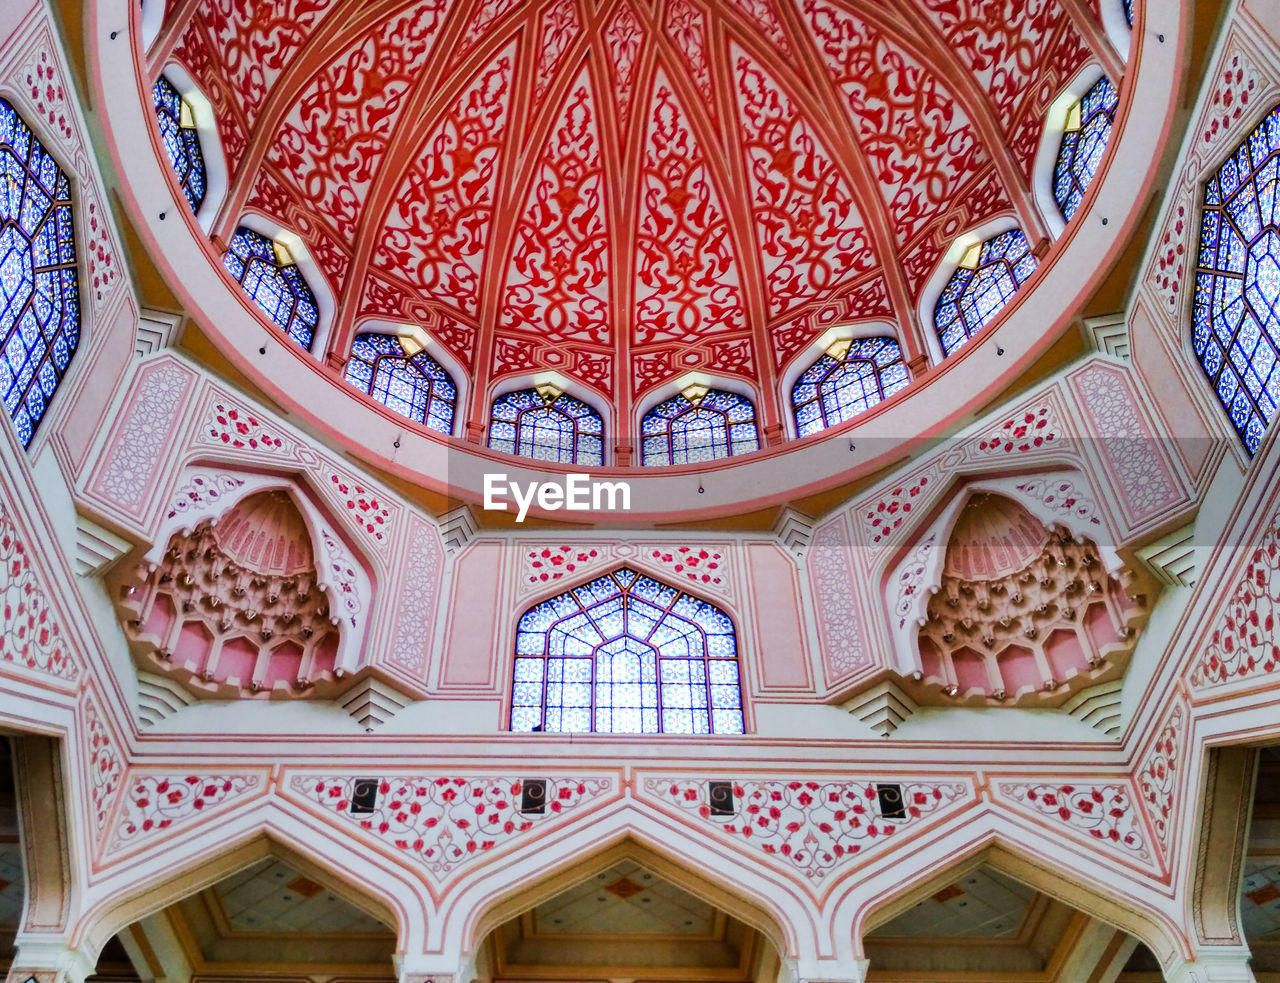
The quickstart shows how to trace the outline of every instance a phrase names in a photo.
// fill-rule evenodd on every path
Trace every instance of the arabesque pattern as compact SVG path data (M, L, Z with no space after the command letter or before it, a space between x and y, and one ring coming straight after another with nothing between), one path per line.
M171 7L174 58L213 102L230 167L229 210L261 211L300 236L332 287L337 309L327 358L344 359L364 316L421 324L463 364L481 393L503 377L555 372L626 408L693 370L754 379L806 349L832 323L883 320L915 364L919 296L954 238L1010 212L1029 222L1029 170L1047 108L1100 42L1059 0L1012 0L998 10L975 0L911 0L912 12L834 0L671 0L654 6L625 0L603 7L567 0L520 4L504 0L386 0L375 18L362 3L296 0L256 17L246 0L196 0ZM767 385L760 415L773 426L787 415L786 393ZM228 237L240 214L218 217L214 236ZM483 415L483 400L472 399L462 413Z

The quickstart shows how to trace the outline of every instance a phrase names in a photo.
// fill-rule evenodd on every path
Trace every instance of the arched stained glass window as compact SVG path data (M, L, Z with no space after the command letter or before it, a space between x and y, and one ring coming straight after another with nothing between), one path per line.
M1280 248L1280 109L1278 105L1224 162L1205 186L1194 303L1193 346L1224 408L1250 454L1255 453L1280 401Z
M492 405L488 444L491 448L545 462L597 466L603 465L603 419L592 407L550 386L544 386L537 389L518 390L499 396Z
M1036 270L1037 262L1023 233L1019 230L1012 230L970 247L945 286L935 308L935 323L944 353L950 355L960 348L967 340L992 321L1021 285Z
M24 446L29 446L77 347L80 333L80 306L72 201L68 178L10 104L0 98L0 341L4 352L0 362L0 386L7 411Z
M285 247L250 229L240 226L232 237L223 259L224 266L267 317L302 347L310 351L318 321L318 308L313 293Z
M390 409L446 435L452 434L457 397L456 385L443 367L409 339L384 334L366 333L355 336L345 374L347 381Z
M909 378L898 342L892 338L877 337L838 342L830 347L801 376L792 389L791 400L798 435L804 437L852 418L907 385Z
M731 619L716 607L625 567L535 606L521 617L517 632L511 724L512 731L627 733L695 733L740 734L744 729L735 631Z
M159 76L153 86L152 94L157 121L166 153L184 196L194 213L198 212L207 191L207 177L205 164L191 107L165 76Z
M1053 180L1054 197L1064 218L1069 221L1073 218L1098 170L1112 131L1118 94L1110 80L1104 77L1096 82L1070 111L1057 158Z
M678 395L657 405L644 416L642 423L642 465L657 466L697 463L751 452L759 449L759 437L754 406L747 398L734 393L692 385Z

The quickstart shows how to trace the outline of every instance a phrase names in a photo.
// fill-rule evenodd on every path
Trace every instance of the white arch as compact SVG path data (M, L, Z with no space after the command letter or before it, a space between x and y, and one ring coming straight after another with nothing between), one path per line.
M774 944L783 960L794 959L803 965L817 962L819 913L801 885L783 874L629 797L607 807L589 823L581 823L549 836L535 848L526 849L507 863L485 868L472 877L461 879L440 906L440 920L430 927L433 947L473 953L496 925L580 879L572 870L610 861L617 854L660 865L658 873L759 930Z
M383 857L276 798L268 798L157 842L147 853L129 858L84 890L80 913L69 932L73 943L95 953L114 935L136 921L211 886L269 856L277 856L323 882L350 903L390 926L397 934L397 952L420 951L435 907L422 882L410 876L402 865Z
M1125 14L1122 0L1099 0L1102 24L1107 37L1115 48L1122 60L1128 62L1132 41L1132 34L1137 25L1130 26ZM1142 14L1140 3L1135 6L1135 18L1140 21ZM1146 0L1146 2L1160 3L1160 0ZM1113 80L1118 84L1119 80Z
M946 885L962 873L984 864L1140 938L1163 963L1191 954L1190 936L1183 921L1182 904L1134 877L1118 872L1118 867L1079 850L1065 850L1063 842L1037 833L988 806L962 823L945 824L907 851L893 851L846 875L828 899L829 925L840 961L863 959L862 941L868 932Z

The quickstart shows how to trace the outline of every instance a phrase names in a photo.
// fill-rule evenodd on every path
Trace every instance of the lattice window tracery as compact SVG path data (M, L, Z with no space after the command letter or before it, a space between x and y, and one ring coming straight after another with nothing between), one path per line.
M195 121L189 104L163 74L157 79L152 88L153 105L166 154L184 197L195 214L199 211L207 192L207 172Z
M944 287L934 311L935 326L945 355L951 355L984 327L990 323L1036 269L1037 262L1022 231L1014 229L1003 233L970 248Z
M747 398L731 392L694 386L656 406L645 414L642 423L642 465L659 466L707 462L715 459L752 452L759 448L759 436L754 405Z
M444 368L411 340L384 334L364 333L354 339L345 372L347 381L390 409L446 435L452 435L457 398L457 386Z
M635 733L743 733L743 720L736 636L731 618L714 606L624 567L533 607L522 616L517 631L511 722L512 731Z
M1280 111L1278 105L1221 165L1205 187L1198 255L1192 333L1193 347L1228 416L1249 454L1255 453L1280 401L1280 219Z
M1070 111L1056 162L1053 181L1054 198L1064 218L1069 221L1074 217L1099 168L1113 129L1118 92L1108 78L1104 77L1096 82Z
M278 327L304 349L310 350L318 324L319 310L314 294L286 248L262 235L242 226L233 234L223 258L223 265L259 309Z
M7 411L23 445L28 447L77 348L80 332L80 302L71 190L67 176L10 104L0 98L0 347L0 387Z
M585 403L553 387L545 386L538 389L527 389L507 393L497 398L491 408L488 447L508 453L552 463L598 466L603 465L603 421L599 413Z
M892 338L876 337L840 342L830 347L800 376L792 390L791 399L798 436L804 437L852 418L906 386L909 378L898 342Z

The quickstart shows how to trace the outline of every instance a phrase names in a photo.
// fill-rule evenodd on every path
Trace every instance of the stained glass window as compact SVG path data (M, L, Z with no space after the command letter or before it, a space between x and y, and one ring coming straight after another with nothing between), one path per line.
M355 336L346 368L346 380L392 410L447 435L452 433L457 397L456 386L445 369L411 340L385 334L367 333Z
M700 387L691 387L680 394L657 405L646 414L642 422L642 465L649 466L697 463L750 452L759 449L759 437L754 407L749 399L734 393Z
M603 422L601 416L588 405L549 386L538 389L519 390L502 395L492 404L488 446L509 453L552 463L598 466L603 464Z
M1022 283L1036 270L1037 263L1021 230L1011 230L972 247L965 255L944 288L935 308L935 323L944 353L949 356L991 321L1012 297Z
M513 732L694 733L739 734L744 731L735 630L731 619L716 607L625 567L537 605L522 616L517 630L511 724Z
M801 376L792 389L792 405L798 436L804 437L849 419L906 386L909 378L898 342L892 338L876 337L839 342L829 348Z
M1280 109L1278 105L1222 164L1206 185L1198 255L1193 320L1193 347L1249 454L1255 453L1280 400L1280 371L1276 370L1280 352Z
M1063 216L1069 221L1074 217L1090 184L1096 175L1112 131L1118 94L1109 79L1103 77L1096 82L1070 111L1057 158L1053 179L1054 197Z
M1134 20L1134 0L1123 0L1123 6L1127 22L1132 27Z
M4 352L0 364L0 386L7 411L24 446L28 446L76 350L80 333L80 305L72 204L69 179L9 103L0 98L0 341Z
M247 228L239 227L232 237L223 259L224 266L267 317L302 347L310 351L318 320L318 308L313 294L287 250L279 244Z
M189 105L165 77L159 76L153 86L152 93L155 112L164 147L183 194L194 213L198 212L205 196L207 185L206 168L194 119Z

